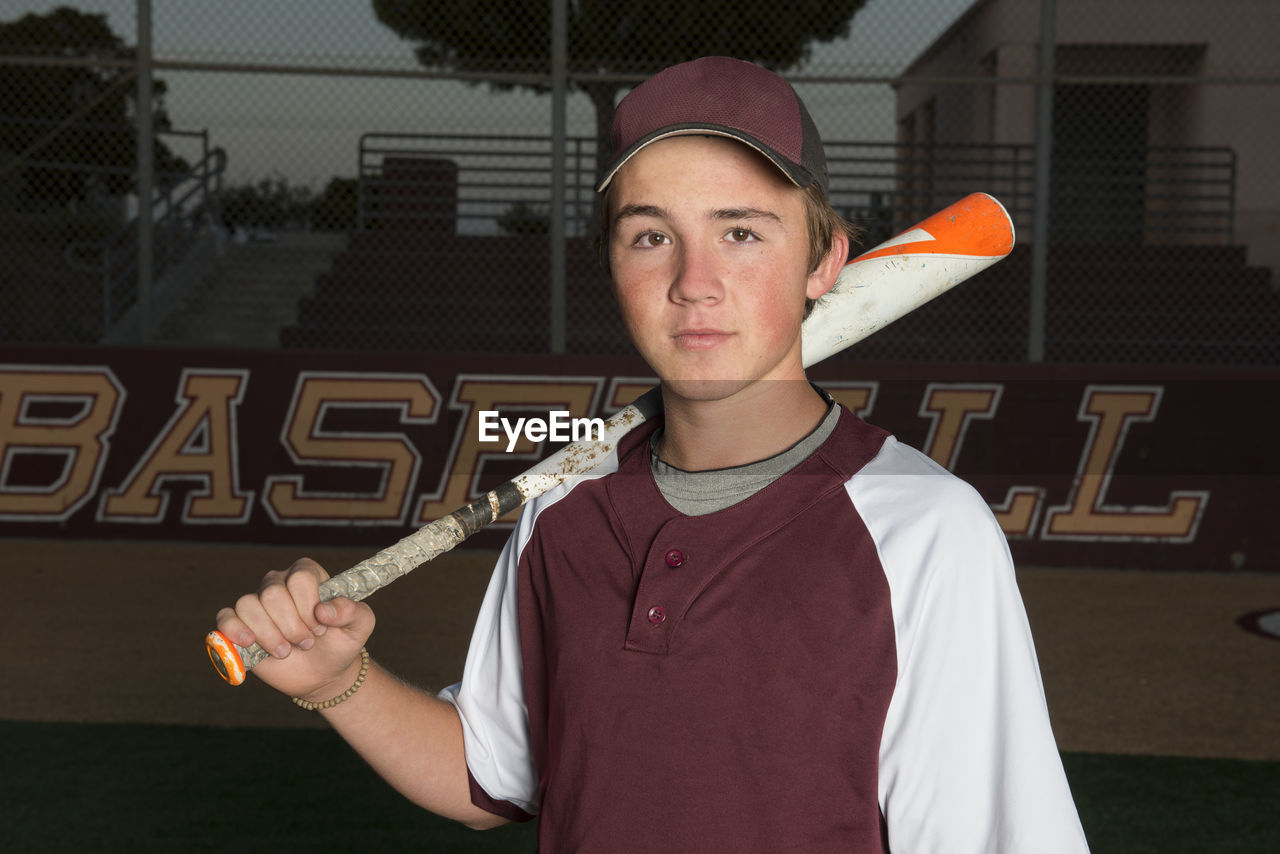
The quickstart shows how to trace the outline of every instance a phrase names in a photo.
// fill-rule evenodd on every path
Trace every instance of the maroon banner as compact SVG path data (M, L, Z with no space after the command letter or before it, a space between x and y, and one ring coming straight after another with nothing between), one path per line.
M207 540L264 543L385 546L520 472L595 419L610 415L654 382L642 362L622 358L332 352L0 347L0 529L1 536ZM1280 488L1280 451L1274 437L1279 371L873 363L836 359L811 370L811 377L863 418L881 425L973 484L992 506L1020 564L1223 571L1280 571L1280 548L1270 533ZM494 548L511 528L506 521L471 542Z

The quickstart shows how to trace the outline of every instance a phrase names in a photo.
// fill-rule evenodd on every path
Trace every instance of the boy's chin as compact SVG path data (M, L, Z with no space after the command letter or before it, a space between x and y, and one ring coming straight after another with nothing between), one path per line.
M713 379L695 378L693 379L666 379L662 384L665 391L682 399L692 401L714 401L723 400L733 396L751 384L749 380L737 379Z

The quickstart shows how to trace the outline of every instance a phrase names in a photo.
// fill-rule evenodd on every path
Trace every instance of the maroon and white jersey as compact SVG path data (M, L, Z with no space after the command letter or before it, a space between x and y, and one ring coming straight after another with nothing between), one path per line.
M1050 727L1031 636L1004 537L981 496L928 458L843 410L831 435L803 463L731 508L700 516L684 516L664 501L651 472L647 441L657 421L632 432L600 467L527 505L498 563L477 622L462 682L442 693L461 713L474 803L512 819L538 814L541 851L668 851L1086 852L1087 848Z

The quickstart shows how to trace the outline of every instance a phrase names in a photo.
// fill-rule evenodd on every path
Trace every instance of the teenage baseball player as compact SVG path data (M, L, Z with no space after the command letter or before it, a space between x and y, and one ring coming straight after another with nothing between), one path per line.
M807 304L830 289L849 251L849 231L829 206L823 148L805 106L782 78L749 63L714 56L668 68L632 91L617 108L613 159L601 184L604 248L622 315L638 350L661 380L664 413L629 434L605 463L528 504L499 560L477 622L462 681L434 697L404 686L361 652L374 624L369 606L340 599L318 604L323 568L304 560L219 614L218 628L239 644L262 643L274 656L254 669L264 680L322 713L378 771L417 803L477 827L538 816L540 851L708 851L1079 852L1087 849L1050 728L1035 653L1004 536L978 493L924 456L839 406L803 376L800 330Z

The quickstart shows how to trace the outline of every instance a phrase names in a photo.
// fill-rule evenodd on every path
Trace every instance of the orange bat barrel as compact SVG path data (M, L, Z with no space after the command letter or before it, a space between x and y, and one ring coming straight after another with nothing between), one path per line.
M1015 238L1013 224L1003 205L987 193L973 193L847 263L830 292L820 299L803 325L803 361L806 368L864 338L943 293L1010 254Z

